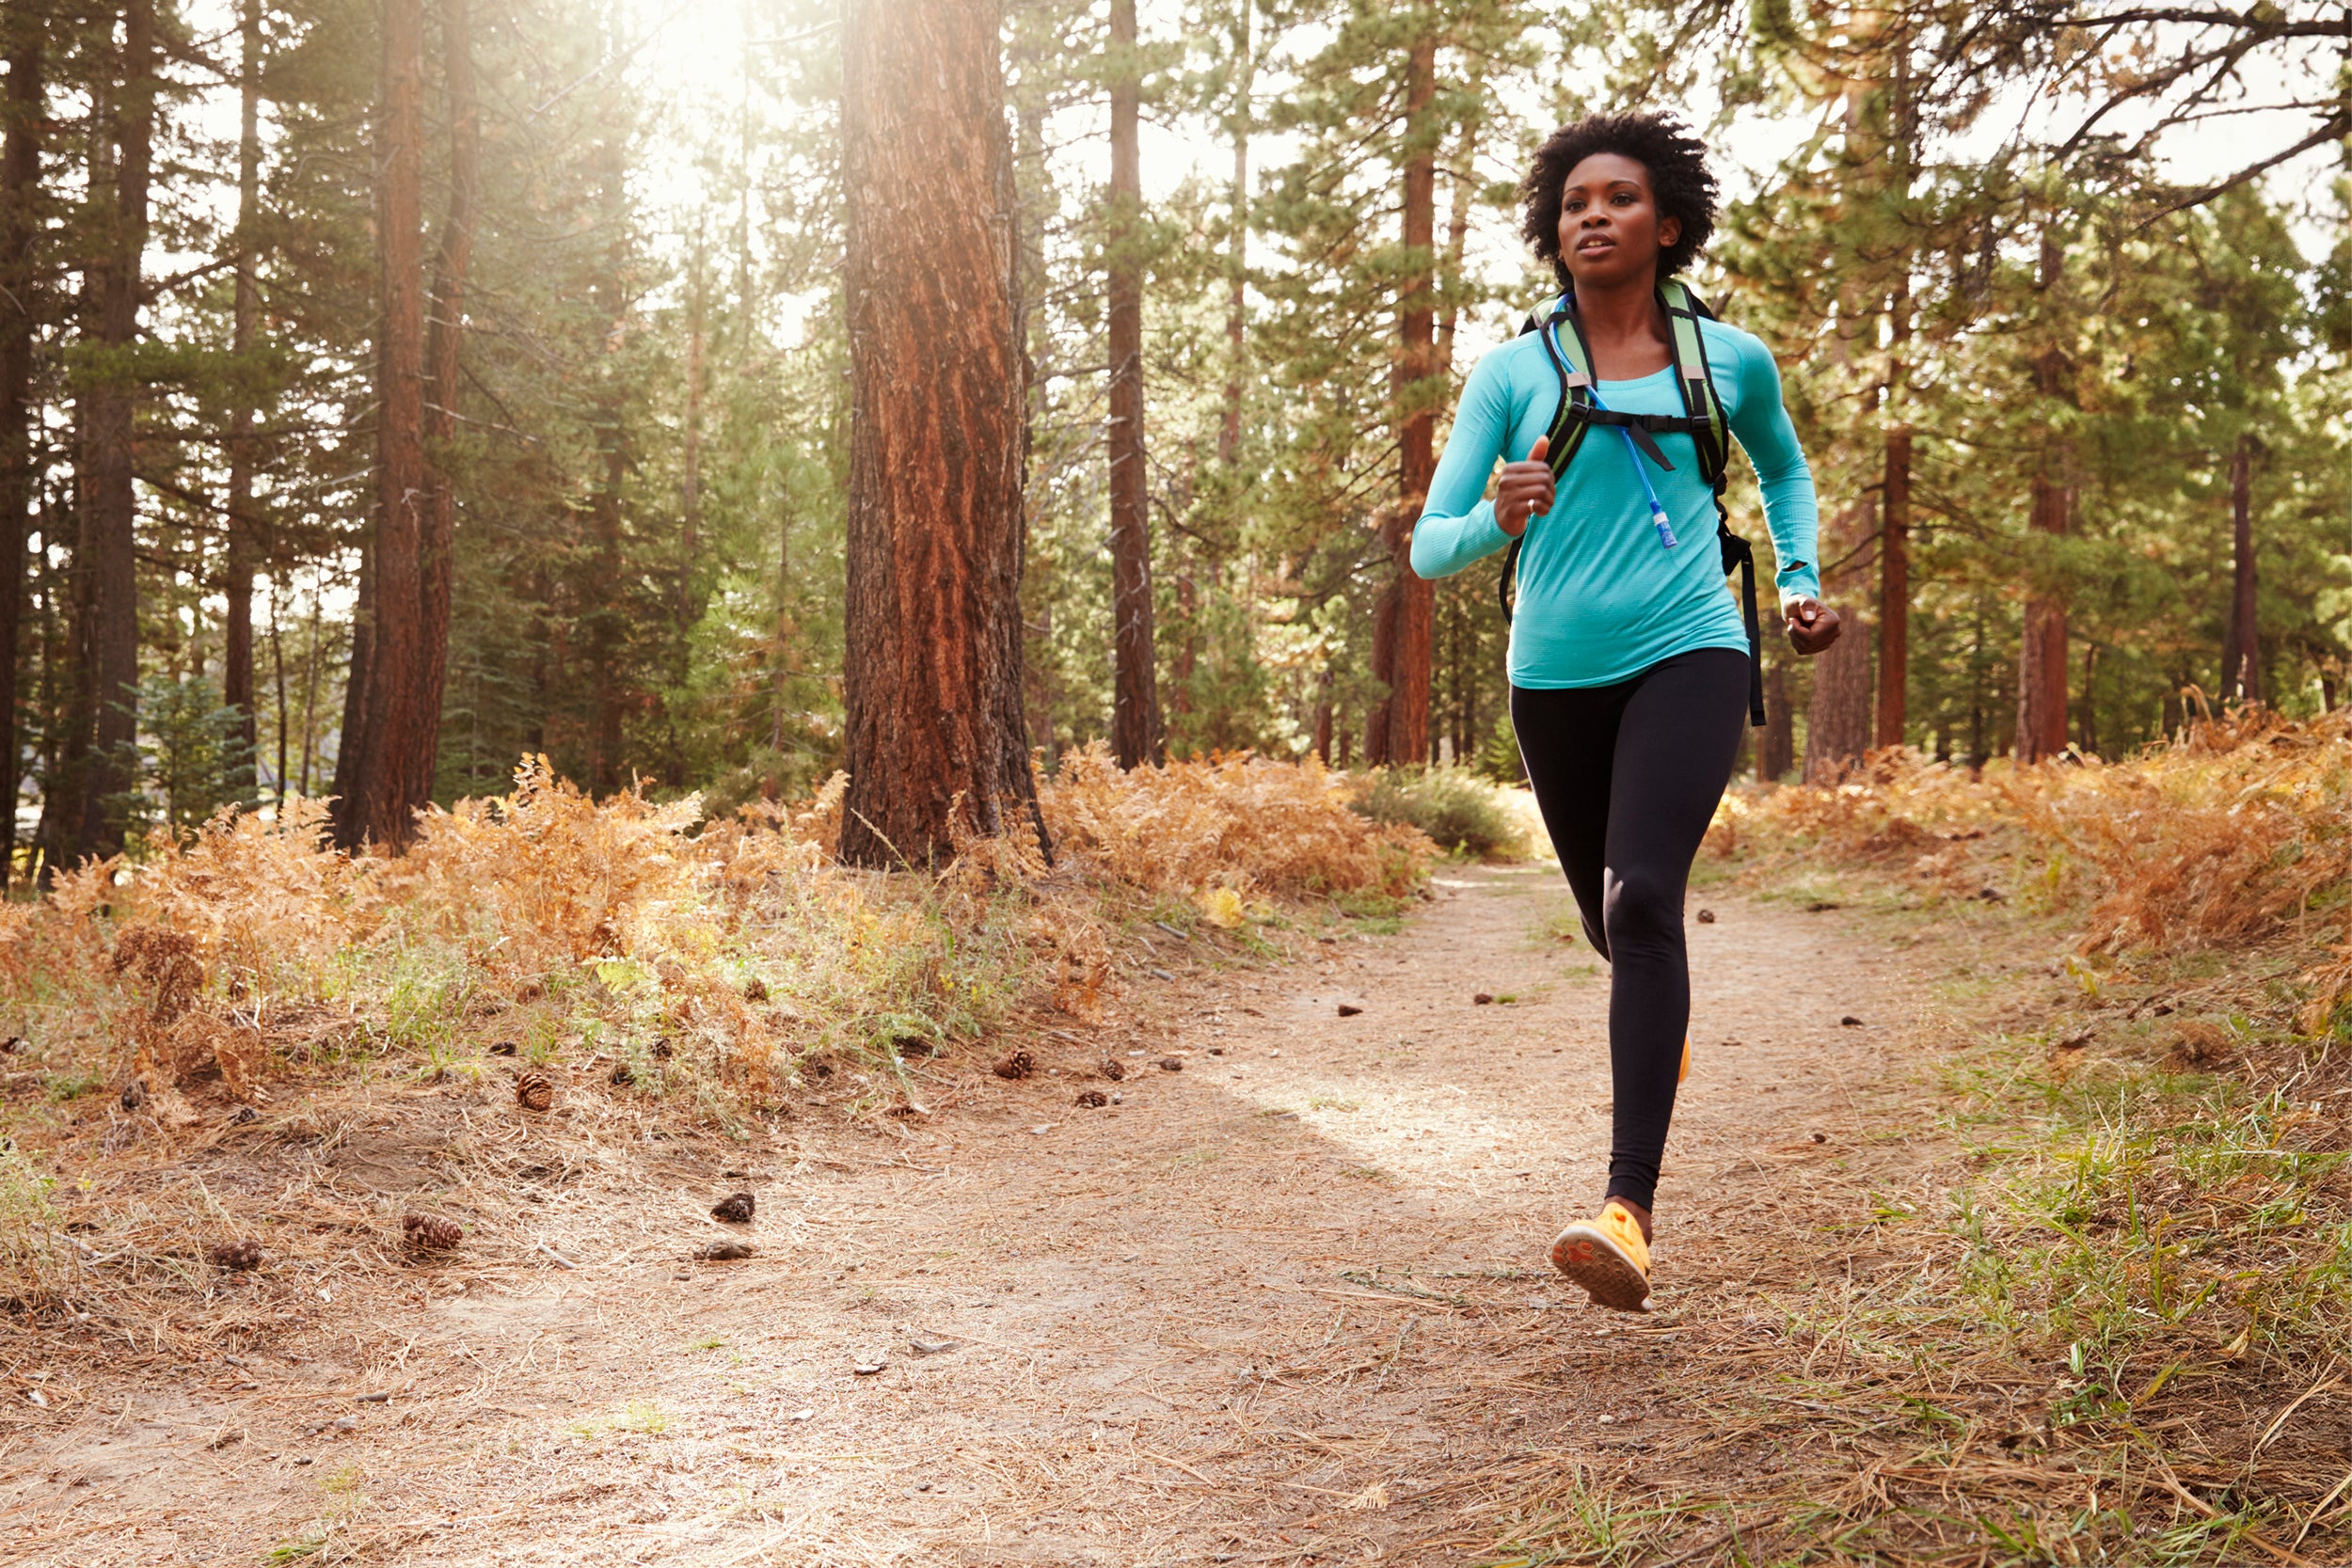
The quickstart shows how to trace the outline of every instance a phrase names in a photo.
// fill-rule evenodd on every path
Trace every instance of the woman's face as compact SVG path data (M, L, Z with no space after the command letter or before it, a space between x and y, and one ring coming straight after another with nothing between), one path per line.
M1561 257L1572 279L1580 286L1613 287L1638 282L1654 283L1660 253L1680 237L1680 220L1659 214L1645 165L1616 153L1597 153L1584 159L1569 172L1563 190L1558 235Z

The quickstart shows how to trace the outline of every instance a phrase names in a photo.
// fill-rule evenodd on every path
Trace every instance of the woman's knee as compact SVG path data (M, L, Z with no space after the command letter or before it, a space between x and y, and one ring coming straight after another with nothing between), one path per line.
M1661 941L1678 942L1682 932L1683 880L1677 878L1638 869L1622 873L1611 871L1604 893L1604 922L1610 948L1618 951Z

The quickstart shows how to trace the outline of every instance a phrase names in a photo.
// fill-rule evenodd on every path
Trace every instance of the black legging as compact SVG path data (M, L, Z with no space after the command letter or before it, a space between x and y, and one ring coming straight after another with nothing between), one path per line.
M1512 689L1512 715L1529 778L1579 908L1587 939L1613 964L1609 1023L1613 1091L1613 1145L1607 1193L1651 1208L1672 1113L1691 1006L1682 906L1689 870L1734 767L1745 717L1749 672L1746 654L1709 647L1671 657L1627 681L1597 688L1565 689Z

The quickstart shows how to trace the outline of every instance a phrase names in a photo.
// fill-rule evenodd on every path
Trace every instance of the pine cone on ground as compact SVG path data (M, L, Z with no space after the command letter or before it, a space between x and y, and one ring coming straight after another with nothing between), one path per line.
M1087 1108L1099 1108L1108 1105L1108 1097L1101 1090L1086 1090L1076 1095L1074 1102L1077 1106Z
M1115 1082L1123 1080L1126 1070L1122 1063L1116 1058L1106 1058L1101 1063L1099 1070L1103 1077Z
M675 1050L668 1038L657 1038L651 1048L651 1053L657 1061L665 1061L672 1059Z
M225 1243L213 1247L208 1254L210 1261L221 1268L231 1271L246 1271L260 1266L264 1257L262 1249L257 1241L247 1239Z
M634 1084L634 1073L629 1065L625 1062L616 1065L612 1069L609 1078L611 1085L616 1087L626 1087Z
M710 1210L712 1217L723 1222L737 1224L749 1223L754 1217L755 1203L755 1196L749 1192L738 1192L723 1199Z
M1035 1060L1031 1053L1023 1050L1015 1050L995 1063L993 1070L998 1077L1010 1081L1025 1079L1036 1071Z
M747 1001L758 1002L770 1000L769 989L764 980L755 975L745 980L742 989L742 994Z
M555 1095L554 1084L545 1075L534 1071L526 1071L518 1077L516 1086L516 1097L518 1103L526 1109L543 1113L551 1107Z
M404 1238L410 1246L425 1249L447 1251L457 1247L463 1240L463 1229L457 1223L438 1216L411 1212L405 1215L402 1221Z
M513 1041L501 1041L489 1046L489 1053L498 1056L512 1057L517 1054L519 1047Z

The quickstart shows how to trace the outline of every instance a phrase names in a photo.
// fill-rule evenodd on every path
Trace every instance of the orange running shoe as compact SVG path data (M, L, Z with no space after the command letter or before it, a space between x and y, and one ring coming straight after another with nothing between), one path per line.
M1556 1239L1549 1254L1554 1267L1586 1291L1596 1304L1617 1310L1646 1313L1651 1306L1648 1277L1649 1247L1632 1212L1612 1198L1595 1219L1570 1224Z

